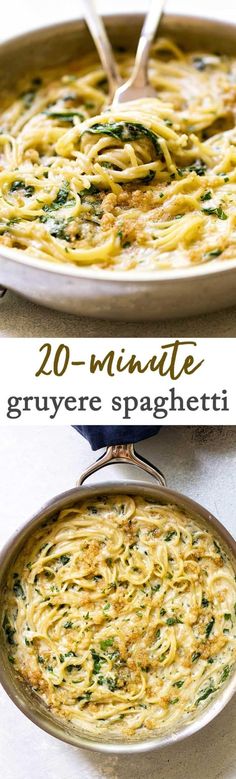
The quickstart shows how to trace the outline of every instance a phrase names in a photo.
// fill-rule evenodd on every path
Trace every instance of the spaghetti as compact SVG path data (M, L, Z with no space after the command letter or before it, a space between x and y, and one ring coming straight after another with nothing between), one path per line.
M92 498L61 511L58 516L31 534L9 573L4 599L4 614L3 625L10 661L19 673L56 715L95 735L107 732L130 737L165 728L174 728L181 721L191 718L212 699L231 673L236 659L236 581L231 561L218 539L197 519L176 506L164 505L138 497L112 495Z
M9 106L9 97L0 118L0 243L40 259L115 270L137 271L169 269L234 258L236 246L236 140L235 117L236 91L236 58L199 52L183 53L170 39L159 39L152 49L149 65L150 82L156 90L157 98L139 100L110 109L105 75L92 56L68 66L67 72L52 71L35 76L30 83L22 83L20 93ZM120 72L123 79L127 78L132 69L132 57L127 52L119 55Z

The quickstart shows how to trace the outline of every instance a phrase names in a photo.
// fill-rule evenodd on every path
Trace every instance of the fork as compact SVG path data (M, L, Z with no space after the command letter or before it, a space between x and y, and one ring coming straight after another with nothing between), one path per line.
M156 92L150 85L148 79L148 60L150 47L161 18L165 0L151 0L141 33L137 49L133 71L129 79L125 83L121 84L121 79L119 74L111 45L102 19L99 15L96 9L96 5L94 0L83 0L84 14L88 26L107 76L109 85L109 94L111 102L114 107L123 102L128 102L142 98L149 97L156 97Z

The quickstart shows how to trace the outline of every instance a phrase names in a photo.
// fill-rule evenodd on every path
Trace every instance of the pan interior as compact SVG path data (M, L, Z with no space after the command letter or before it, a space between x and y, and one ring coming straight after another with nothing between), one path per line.
M31 690L14 671L14 666L9 664L5 642L1 641L0 649L3 685L10 696L19 708L31 719L37 724L51 734L71 744L85 746L92 749L100 749L104 751L116 751L127 752L147 750L168 744L192 734L209 722L224 706L231 697L236 688L236 674L232 675L228 682L214 698L213 702L190 720L178 724L174 730L167 727L151 732L148 737L138 736L130 738L121 738L108 734L100 736L96 734L96 738L56 716L49 710L36 693ZM225 529L203 508L186 497L166 489L158 487L147 487L147 483L140 483L136 483L100 485L96 487L85 487L70 491L52 501L22 529L9 545L3 556L1 571L0 587L3 588L9 568L14 562L26 540L31 533L49 519L55 518L60 510L87 498L110 494L118 494L139 495L145 498L157 500L164 505L171 503L194 514L198 523L211 529L220 540L229 556L236 572L236 563L235 544Z
M58 67L93 50L93 44L84 23L79 21L33 32L3 45L0 51L0 86L3 94L15 87L15 73L17 72L19 80L26 75L45 67ZM196 49L201 46L210 51L218 49L230 54L234 49L234 30L229 24L222 27L219 23L179 16L166 16L163 21L160 31L160 35L171 36L178 45L182 46L185 50ZM106 22L113 45L119 49L121 40L125 48L134 50L143 17L131 14L126 16L107 17ZM69 273L87 275L101 273L101 268L83 268L78 258L78 268L71 254L67 267ZM39 258L32 252L32 263L48 269L47 262L47 256L42 257L40 262ZM14 259L27 263L30 257L25 250L20 256L17 252ZM161 276L164 281L165 274L174 273L174 267L164 266L161 271ZM221 269L221 263L217 258L217 253L212 266L209 271ZM52 266L51 271L63 270L60 262L56 261ZM133 276L132 265L128 275L131 281L141 269L137 267ZM200 263L194 264L189 267L190 273L195 272ZM184 276L184 266L180 264L176 274L181 276L181 269ZM116 269L109 271L104 268L104 281L108 272L116 275ZM208 275L208 270L200 266L199 272ZM143 265L141 277L144 279L145 269ZM154 274L158 273L160 269L153 267ZM6 251L6 257L10 255L3 246L3 253ZM118 274L121 279L122 264ZM128 17L130 24L126 23ZM225 260L228 264L227 254ZM148 265L147 272L149 278ZM67 253L69 244L68 239Z

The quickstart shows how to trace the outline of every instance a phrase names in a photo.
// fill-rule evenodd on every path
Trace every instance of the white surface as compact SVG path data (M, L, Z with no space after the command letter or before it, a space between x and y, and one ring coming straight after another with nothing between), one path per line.
M5 779L61 779L147 779L236 779L236 703L232 702L218 718L203 731L188 740L165 751L137 757L109 757L81 750L65 745L44 733L24 717L2 691L0 701L1 733L1 776ZM17 429L13 427L5 432L3 427L0 443L1 505L1 542L5 541L13 531L46 501L56 494L73 486L80 473L95 457L87 443L72 428L45 428ZM236 535L235 511L236 501L236 428L172 428L162 429L159 436L137 445L139 451L158 465L165 473L169 486L186 493L204 505L222 520L231 532ZM121 466L112 466L103 473L103 478L138 477L139 471Z
M176 320L169 323L135 324L104 323L97 320L91 320L54 312L33 304L19 297L10 291L0 303L0 336L41 336L43 332L50 336L95 336L118 336L124 334L132 336L145 335L161 336L166 334L170 335L175 334L188 336L236 336L236 306L232 309L208 316L192 318L184 321ZM47 2L39 0L12 0L4 5L4 13L1 14L0 41L24 31L70 18L75 18L82 14L82 0L51 0ZM201 0L191 3L187 0L167 0L166 9L171 12L177 11L208 16L216 16L220 19L236 20L236 7L235 0ZM147 8L147 0L113 0L113 4L107 0L97 0L99 11L110 13L125 10L142 10Z

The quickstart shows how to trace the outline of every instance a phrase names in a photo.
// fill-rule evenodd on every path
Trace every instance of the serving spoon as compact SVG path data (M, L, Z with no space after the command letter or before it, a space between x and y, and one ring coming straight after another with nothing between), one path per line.
M107 76L109 85L109 92L112 105L116 106L120 103L127 102L147 97L156 97L156 92L150 85L148 79L148 60L150 47L162 15L165 0L151 0L141 33L137 49L134 67L131 75L127 82L121 84L121 79L119 74L111 45L106 32L104 24L96 9L95 0L83 0L84 12L85 18Z

